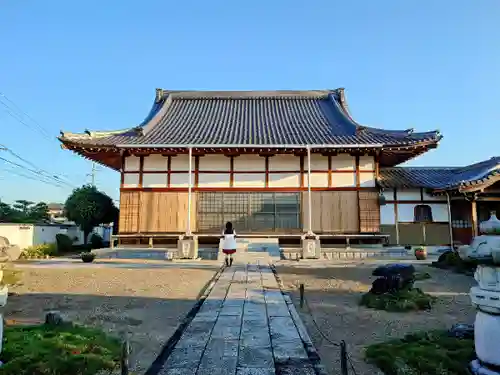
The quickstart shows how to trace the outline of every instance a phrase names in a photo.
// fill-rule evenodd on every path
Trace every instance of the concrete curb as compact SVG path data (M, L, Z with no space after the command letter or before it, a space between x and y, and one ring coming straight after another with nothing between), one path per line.
M203 291L201 292L198 300L182 321L181 323L173 334L165 344L157 357L153 362L144 375L158 375L162 369L165 363L186 329L199 311L223 272L225 268L224 264L207 284Z
M305 326L302 321L293 303L291 298L284 290L284 286L273 263L270 267L276 279L281 292L284 298L295 325L308 356L316 375L328 375L324 367L321 363L321 360L319 354L310 337Z

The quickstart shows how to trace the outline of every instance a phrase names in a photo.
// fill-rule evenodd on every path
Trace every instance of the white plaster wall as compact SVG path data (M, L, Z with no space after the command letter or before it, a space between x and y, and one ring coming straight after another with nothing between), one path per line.
M269 173L269 187L300 187L300 173L281 173L275 174Z
M265 187L265 180L266 178L265 173L254 173L250 174L234 174L234 187L243 188L247 187L250 188L256 188Z
M189 184L189 173L171 173L170 176L170 187L175 188L187 188ZM192 175L192 182L194 185L194 175Z
M159 154L153 154L146 157L144 157L144 161L143 170L146 171L167 171L168 169L168 157L163 156Z
M361 170L371 170L371 171L375 170L375 164L374 157L372 156L361 156L359 162L360 171Z
M203 155L205 156L200 156L199 161L199 171L221 171L226 172L230 170L230 158L226 156L222 155Z
M34 231L34 225L30 224L14 224L6 223L4 224L0 224L0 236L5 237L9 240L10 244L19 246L22 249L33 245Z
M348 155L338 155L332 157L332 170L344 170L346 171L351 170L355 170L355 157Z
M300 157L294 155L290 155L275 155L269 158L269 171L300 171Z
M398 188L397 193L397 200L411 200L415 201L416 200L420 201L421 199L420 189L413 189L399 190Z
M359 174L360 180L360 186L363 187L375 187L375 176L373 172L360 172L360 176Z
M189 155L187 154L178 154L180 155L172 156L171 159L171 170L174 171L184 171L188 172L189 170ZM192 157L192 169L194 169L195 165L194 157Z
M56 243L56 235L62 232L60 227L56 226L35 226L34 228L33 245L45 244Z
M402 203L398 205L397 209L398 211L398 222L414 222L414 209L417 204L408 204ZM438 203L429 204L430 208L431 206L433 221L436 222L448 222L448 209L446 204Z
M241 155L234 158L234 171L260 171L265 172L265 157L257 155Z
M394 225L395 223L395 219L394 204L388 204L380 206L380 219L381 225Z
M319 173L321 172L316 173L312 172L314 173L311 173L311 187L328 187L328 173ZM306 187L307 185L308 187L308 173L305 173L304 183Z
M139 181L139 174L137 173L127 173L125 174L124 175L124 181L123 186L126 187L138 187Z
M324 156L320 154L311 154L311 170L328 170L328 157ZM307 155L305 158L304 164L304 168L307 172L308 166Z
M213 188L222 187L230 187L230 173L199 173L198 182L198 187L215 187ZM186 186L188 186L188 180L186 180ZM194 175L193 177L193 185L194 183Z
M384 189L384 191L382 193L386 200L394 200L394 189Z
M160 187L167 187L168 181L168 174L166 173L143 173L143 187L149 188Z
M332 176L332 187L355 187L356 185L356 175L353 171L352 173L333 173Z
M125 156L125 161L124 170L127 171L139 171L140 167L140 158L136 156L127 156L126 158Z

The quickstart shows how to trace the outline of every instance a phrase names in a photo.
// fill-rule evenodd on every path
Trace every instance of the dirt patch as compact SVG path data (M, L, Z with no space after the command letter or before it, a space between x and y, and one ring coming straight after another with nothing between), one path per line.
M329 373L335 374L340 372L339 349L322 337L312 319L307 307L300 309L299 305L298 284L304 283L307 303L319 328L330 341L337 342L344 339L358 374L378 374L378 370L364 361L364 348L368 345L394 338L403 337L406 333L421 330L448 328L455 323L473 323L475 316L475 309L471 306L468 294L470 287L476 283L473 278L443 270L417 265L417 272L428 272L432 278L416 282L416 285L424 291L440 298L430 311L425 311L402 313L395 313L374 310L359 306L361 295L369 290L375 277L370 275L377 264L366 262L354 264L332 264L323 268L305 265L281 263L276 268L286 289L291 292L294 302Z
M128 331L131 345L131 360L134 371L144 372L156 357L165 343L197 300L200 292L218 270L218 265L212 262L209 267L187 268L182 266L165 268L149 268L145 265L141 268L95 268L91 266L83 268L23 268L23 284L10 289L15 294L10 296L5 311L6 321L23 322L31 322L43 319L45 313L51 310L57 310L70 320L83 324L101 328L115 336Z

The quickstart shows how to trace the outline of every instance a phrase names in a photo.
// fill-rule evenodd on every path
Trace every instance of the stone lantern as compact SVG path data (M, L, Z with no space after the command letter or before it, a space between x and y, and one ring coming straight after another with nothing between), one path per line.
M470 295L472 303L477 309L474 330L475 351L478 358L470 363L470 368L473 373L479 375L487 375L500 374L500 247L500 222L497 218L495 212L491 212L490 219L480 224L480 235L474 238L470 246L463 246L458 249L461 259L475 259L478 264L474 277L478 285L471 288Z

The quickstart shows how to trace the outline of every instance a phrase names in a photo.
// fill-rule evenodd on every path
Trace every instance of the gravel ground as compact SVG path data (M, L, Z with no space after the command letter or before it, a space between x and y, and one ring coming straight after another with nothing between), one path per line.
M5 311L5 318L8 324L35 322L44 318L46 312L52 310L60 311L64 317L79 323L99 327L112 334L119 335L123 332L129 332L131 348L131 362L133 370L143 372L147 369L188 311L192 308L201 291L221 265L215 262L197 262L201 267L178 264L174 267L162 268L160 264L136 261L134 269L102 266L98 268L91 265L83 267L34 267L30 265L16 267L23 271L22 285L9 288L15 294L10 296Z
M422 265L416 265L417 272L429 272L433 278L415 283L424 291L439 297L437 304L428 312L394 313L369 309L359 306L360 296L369 290L375 277L371 276L371 272L378 264L366 262L358 263L330 264L323 268L288 262L280 262L276 268L286 289L291 292L294 302L329 373L340 374L339 349L327 341L337 342L344 339L358 375L380 373L376 368L364 361L364 347L373 343L403 336L409 332L439 328L448 328L455 323L473 323L475 316L475 309L471 306L468 294L470 287L476 283L473 278ZM300 310L299 304L298 284L305 283L305 294L310 313L307 306ZM314 321L327 339L321 336Z

